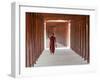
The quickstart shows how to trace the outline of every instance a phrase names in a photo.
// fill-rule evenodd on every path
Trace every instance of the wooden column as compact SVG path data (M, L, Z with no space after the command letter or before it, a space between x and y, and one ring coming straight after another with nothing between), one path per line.
M35 66L33 65L37 63L36 62L41 54L44 48L44 22L43 18L40 14L34 13L26 13L26 67L27 67Z
M89 47L90 43L90 38L89 40L90 36L89 31L90 33L89 29L90 31L89 27L90 29L89 25L90 26L89 20L89 16L87 16L86 19L86 57L85 58L89 64L90 60L90 54L88 53L90 53L89 49L90 51Z
M74 16L74 18L71 22L71 46L72 50L73 50L83 58L84 58L85 61L86 59L89 64L89 16L78 16L75 18Z

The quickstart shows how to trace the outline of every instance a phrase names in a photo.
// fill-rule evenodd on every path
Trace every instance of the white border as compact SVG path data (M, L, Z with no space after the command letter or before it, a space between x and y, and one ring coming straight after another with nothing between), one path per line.
M13 9L12 14L14 14L15 17L12 18L12 27L15 27L15 33L13 32L15 36L13 36L15 42L12 42L14 45L11 46L15 48L15 49L14 53L12 50L12 68L13 68L11 72L14 77L25 76L43 75L49 74L50 75L58 73L61 74L67 73L65 74L74 73L78 73L83 72L81 73L95 71L96 69L95 64L96 66L96 57L95 48L94 44L95 46L95 40L96 42L95 37L96 33L95 24L95 9L91 9L91 8L89 9L80 7L74 8L69 6L65 8L61 7L54 7L38 6L34 6L30 4L25 4L13 3L12 5ZM30 68L26 68L25 65L25 12L39 12L43 13L41 12L50 13L57 13L61 14L59 13L68 14L77 14L86 15L90 15L90 64L88 65L79 65L67 66L51 67L50 68L48 67ZM53 70L55 71L52 71Z

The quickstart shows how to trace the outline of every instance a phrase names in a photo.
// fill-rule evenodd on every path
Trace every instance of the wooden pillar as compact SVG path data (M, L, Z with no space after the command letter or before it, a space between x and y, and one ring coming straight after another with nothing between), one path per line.
M75 18L74 16L74 18L71 22L71 46L72 50L73 50L83 58L84 58L85 61L86 59L89 64L89 16L78 16Z
M43 18L40 14L36 13L26 13L26 67L30 67L35 65L33 64L36 64L36 62L41 54L44 48L44 22Z

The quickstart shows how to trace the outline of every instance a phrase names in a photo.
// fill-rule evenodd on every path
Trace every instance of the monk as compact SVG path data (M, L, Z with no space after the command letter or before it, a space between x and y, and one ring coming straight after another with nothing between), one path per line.
M49 47L51 55L52 54L56 53L55 52L56 41L56 37L55 37L54 33L52 33L49 39L50 39L50 43Z

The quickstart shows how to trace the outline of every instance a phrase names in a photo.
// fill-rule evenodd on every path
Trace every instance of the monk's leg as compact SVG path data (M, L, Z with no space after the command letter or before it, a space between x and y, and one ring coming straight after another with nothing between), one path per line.
M55 52L55 46L53 44L52 51L53 55Z
M50 44L50 50L49 48L51 55L52 53L52 46Z

